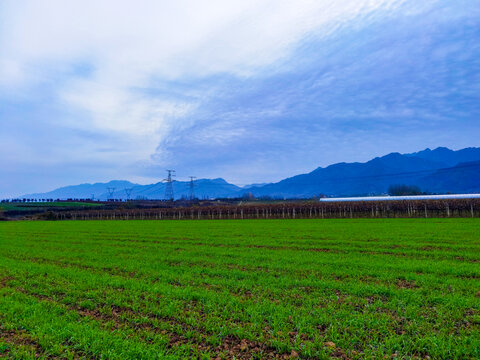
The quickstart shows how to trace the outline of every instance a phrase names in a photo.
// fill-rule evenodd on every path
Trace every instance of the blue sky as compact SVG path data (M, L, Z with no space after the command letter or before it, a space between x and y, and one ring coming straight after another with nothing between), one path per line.
M142 183L155 182L164 178L166 168L176 168L179 179L194 175L198 177L220 177L237 184L274 181L336 162L364 161L391 152L414 152L428 147L447 146L454 149L480 145L480 3L476 0L414 0L220 1L47 1L4 0L0 4L0 128L1 159L0 198L48 190L64 185L121 179Z

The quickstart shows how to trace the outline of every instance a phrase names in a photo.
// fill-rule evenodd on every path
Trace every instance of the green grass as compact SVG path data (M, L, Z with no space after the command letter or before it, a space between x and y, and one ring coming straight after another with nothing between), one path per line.
M395 358L480 359L480 219L367 219L361 220L146 221L114 221L12 222L0 223L0 356L16 359L51 358L80 359L179 359L184 358L217 359L329 358L374 359Z
M64 207L69 208L73 208L80 207L78 208L89 207L93 207L102 206L103 204L90 203L86 202L28 202L22 203L24 202L18 203L0 203L0 210L10 211L11 210L15 210L19 211L40 209L47 208L60 208Z

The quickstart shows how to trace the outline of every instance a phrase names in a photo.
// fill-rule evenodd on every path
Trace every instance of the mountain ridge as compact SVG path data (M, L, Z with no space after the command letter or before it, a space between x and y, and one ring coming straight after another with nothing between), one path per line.
M366 162L342 162L323 167L319 167L308 173L295 175L274 183L246 185L242 187L229 183L222 178L208 179L199 179L195 181L195 195L199 198L215 198L242 197L246 192L258 197L291 198L308 198L314 196L348 196L385 194L391 185L400 184L415 185L427 192L480 192L480 169L480 148L471 147L458 150L452 150L445 147L439 147L432 150L427 148L418 152L404 154L393 152L380 157L376 157ZM127 195L121 187L133 188L131 198L164 199L165 183L161 182L145 185L140 185L124 180L113 180L106 183L82 184L62 187L49 192L25 195L19 198L53 198L57 199L80 198L90 198L93 194L96 199L105 199L109 197L107 187L116 187L113 198L126 199ZM175 198L188 197L190 193L190 181L174 181Z
M110 198L126 200L128 197L124 189L132 189L130 196L131 199L164 199L166 183L161 182L143 185L134 183L124 180L112 180L106 183L98 182L93 184L87 183L77 185L65 186L48 192L27 194L18 198L48 198L65 200L68 199L91 199L93 194L93 199L106 200ZM198 198L226 197L241 190L241 188L227 182L222 178L217 178L213 179L197 179L195 182L195 193ZM190 181L180 181L174 180L174 192L176 200L183 196L187 198L190 194ZM115 189L111 197L107 189L109 187Z

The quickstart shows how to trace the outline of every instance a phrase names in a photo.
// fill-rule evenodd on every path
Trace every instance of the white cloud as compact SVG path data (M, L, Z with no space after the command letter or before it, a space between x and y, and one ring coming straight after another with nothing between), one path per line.
M127 86L116 86L106 83L102 83L86 80L73 80L66 88L61 91L62 100L69 106L73 106L83 110L90 119L86 124L72 119L67 125L72 128L83 128L100 132L110 133L123 137L129 142L128 156L131 160L148 158L158 144L159 139L166 135L172 125L171 119L185 116L195 105L187 103L174 102L148 97L129 90Z
M149 0L134 1L103 0L64 1L60 0L32 1L14 0L6 3L9 21L4 25L5 51L15 54L20 62L41 61L75 61L79 59L94 60L102 76L113 76L118 80L138 80L153 73L168 77L178 77L186 74L201 75L220 71L247 72L255 67L268 64L282 56L287 48L309 32L319 29L321 34L327 34L358 15L366 15L377 9L389 9L394 5L401 4L402 0L334 0L264 1L244 0L226 1L218 0L198 1L178 0L174 2Z
M172 1L144 0L139 1L99 0L68 1L60 0L5 0L0 6L4 18L0 27L0 87L9 88L62 78L54 90L57 101L76 116L61 120L66 127L84 129L101 133L118 133L126 137L119 152L131 154L131 159L145 159L171 130L178 126L178 119L187 117L202 100L202 95L192 102L178 101L143 94L135 89L151 86L153 78L157 82L201 77L219 73L228 73L237 76L250 76L288 55L295 45L307 35L326 36L358 16L366 16L377 10L391 10L401 4L404 0L264 0L219 0L197 1L180 0ZM92 70L87 74L74 73L75 66L78 62L88 64Z

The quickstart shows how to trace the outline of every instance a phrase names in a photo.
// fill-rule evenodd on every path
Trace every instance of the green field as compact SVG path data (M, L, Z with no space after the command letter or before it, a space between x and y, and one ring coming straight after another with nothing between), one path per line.
M0 222L0 357L14 358L119 359L177 359L184 358L221 359L329 358L354 359L383 358L480 359L480 219L364 219L357 220L127 221Z
M63 201L61 202L18 202L0 203L0 210L10 211L15 210L19 211L32 210L48 208L74 208L95 207L102 206L102 204L83 202L69 202Z

